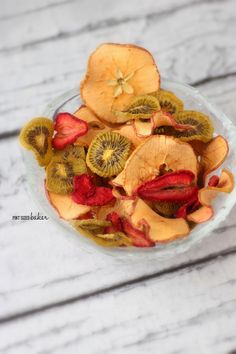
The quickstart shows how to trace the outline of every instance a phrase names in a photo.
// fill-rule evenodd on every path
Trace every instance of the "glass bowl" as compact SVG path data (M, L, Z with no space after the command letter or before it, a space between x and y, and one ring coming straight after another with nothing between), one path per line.
M129 259L166 259L187 251L191 247L202 242L205 238L210 236L212 232L219 224L225 220L236 201L236 188L229 194L218 195L213 205L215 210L214 217L206 223L198 224L187 237L165 244L158 244L154 247L145 249L141 248L104 248L97 245L92 241L74 230L69 223L59 218L56 212L50 204L45 194L44 187L44 182L45 174L44 169L38 166L31 152L25 151L24 158L28 180L30 185L33 197L43 212L60 227L60 232L64 234L67 239L73 241L75 246L83 249L89 252L93 252L97 251L125 261ZM184 101L186 109L198 110L210 116L213 121L216 133L224 136L227 140L230 148L228 158L215 174L220 172L223 167L228 167L235 177L236 175L236 128L227 116L216 108L204 97L200 94L198 90L188 85L164 79L162 81L162 88L172 91ZM78 88L67 92L54 100L48 105L42 115L53 119L58 113L67 111L71 113L75 112L82 103L80 98Z

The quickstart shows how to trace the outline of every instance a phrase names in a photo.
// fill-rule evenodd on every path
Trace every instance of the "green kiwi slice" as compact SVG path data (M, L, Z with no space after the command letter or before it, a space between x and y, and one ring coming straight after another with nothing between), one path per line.
M131 102L124 110L120 112L116 112L117 116L122 116L127 118L127 120L136 119L149 119L152 115L155 112L160 110L160 106L157 98L153 96L149 95L139 95L141 96L136 96Z
M86 164L84 160L80 158L76 159L76 161L64 161L60 157L56 158L53 158L49 164L46 169L46 188L51 192L62 194L68 194L72 193L73 189L73 178L75 175L79 175L87 172Z
M38 162L40 166L46 166L50 161L53 155L51 142L54 130L53 124L52 120L42 117L38 117L40 118L35 118L28 122L22 129L20 133L19 140L21 145L28 150L30 150L34 153L35 157Z
M209 117L202 113L196 111L192 111L187 111L180 112L174 116L177 123L192 126L192 128L184 131L176 130L173 127L167 126L160 127L155 130L155 134L171 135L180 139L180 140L188 142L194 140L198 140L206 143L212 139L214 130L213 125Z
M91 143L86 157L86 162L91 171L102 177L111 177L119 174L123 169L126 161L131 151L131 142L126 138L120 134L112 131L110 131L103 133L99 134Z

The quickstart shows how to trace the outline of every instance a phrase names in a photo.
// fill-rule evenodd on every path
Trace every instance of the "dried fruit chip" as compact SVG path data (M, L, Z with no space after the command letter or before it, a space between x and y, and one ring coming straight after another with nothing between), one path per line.
M173 219L165 218L159 215L153 211L143 200L139 199L135 205L134 210L131 216L130 215L130 220L134 226L139 229L144 225L146 228L148 225L148 232L149 238L155 242L168 242L184 236L188 235L189 231L189 227L187 223L184 219Z
M54 193L53 193L49 191L46 193L51 204L56 210L61 218L68 220L76 219L82 215L90 211L90 207L88 206L78 204L73 201L70 195L62 195Z
M183 125L185 124L192 127L192 129L188 129L181 131L174 129L174 127L161 127L156 129L155 134L162 134L171 135L176 137L183 141L199 140L205 142L209 142L212 138L214 129L212 123L209 118L209 117L202 113L194 111L184 111L176 114L175 117L176 122Z
M165 90L160 90L156 93L156 97L158 98L162 111L169 113L172 115L173 115L181 111L183 111L184 106L183 101L182 101L172 92Z
M141 198L147 200L154 201L179 202L186 201L196 195L198 190L197 186L193 185L195 178L194 174L190 171L184 170L179 170L174 172L168 173L162 176L159 176L151 180L146 182L139 186L136 193Z
M52 157L52 147L51 142L53 134L53 123L50 119L46 118L34 118L23 127L20 134L19 138L20 144L28 150L32 150L40 166L46 166L50 161Z
M211 187L216 187L218 184L220 179L219 178L217 175L212 175L214 176L211 176L208 182L208 186Z
M137 136L143 138L148 137L152 134L153 128L153 124L152 120L142 120L138 119L133 121L134 130Z
M201 164L203 168L204 173L204 177L205 177L210 173L215 170L223 163L227 156L229 150L227 141L221 136L220 135L216 137L210 142L209 142L203 150L201 154L202 158L201 159Z
M116 233L101 234L97 234L94 239L94 241L98 244L102 246L109 247L114 247L131 246L133 241L122 232L114 232Z
M109 227L111 224L111 222L102 220L98 220L98 219L93 218L91 219L77 220L75 221L75 225L83 229L89 230L90 231L99 232L103 232L103 231L105 227Z
M110 177L116 175L121 172L130 153L131 147L131 142L123 136L117 133L116 133L110 131L105 133L99 134L92 142L90 146L87 154L86 161L88 166L92 171L100 176L105 177Z
M141 136L137 136L136 132L135 132L133 124L124 124L126 125L122 125L119 129L117 129L112 132L116 132L122 135L128 139L134 146L135 147L136 147L142 143L145 139L145 137Z
M104 229L105 233L109 233L122 232L123 230L122 221L119 215L114 211L113 211L106 216L106 220L110 221L111 223L112 224Z
M207 221L212 217L214 213L212 208L211 207L203 206L199 208L199 209L188 215L187 216L187 220L196 223L202 223Z
M154 202L152 205L153 210L158 214L165 217L169 218L174 217L181 205L181 203L171 202Z
M62 150L56 150L54 151L54 155L64 161L72 161L77 162L75 161L79 158L85 160L86 157L84 147L82 146L75 146L71 145Z
M76 145L89 146L92 141L97 135L98 133L103 132L104 132L110 129L110 128L106 126L103 122L99 120L96 116L89 108L85 106L81 106L74 114L74 116L88 123L88 130L86 134L77 138L75 142Z
M175 215L178 218L182 218L186 219L187 215L193 212L199 208L200 204L198 199L198 195L196 194L195 194L185 203L181 206L180 206Z
M210 206L212 202L212 200L216 197L219 192L229 193L233 190L234 186L234 178L231 172L225 169L223 169L218 183L217 186L208 186L203 188L199 190L198 197L201 204L205 206Z
M85 205L94 206L101 206L110 203L114 201L114 197L110 188L102 187L98 187L93 184L93 180L91 176L84 174L83 175L74 177L74 191L72 195L72 199L77 203Z
M149 95L139 95L141 96L134 97L132 101L128 104L123 111L117 112L116 113L116 114L118 118L122 118L122 121L126 121L134 119L147 119L151 117L154 113L160 110L160 105L157 99L156 98Z
M84 160L80 158L73 160L75 161L68 160L70 161L63 160L59 157L54 157L49 164L46 169L46 187L49 191L60 194L70 194L73 190L73 176L83 174L87 172L87 168Z
M121 174L111 182L115 185L122 186L128 195L132 195L136 188L144 182L150 180L158 175L160 166L164 164L170 169L173 171L180 170L190 170L196 177L197 173L197 160L192 147L188 144L177 140L172 137L162 136L155 135L157 136L152 136L145 140L145 142L138 146L133 152L127 161Z
M136 247L152 247L156 244L151 240L150 240L146 233L134 227L129 221L124 218L122 220L123 229L126 234L129 235L132 240L132 244Z
M68 113L59 113L56 117L55 121L54 128L56 132L55 136L53 137L52 144L55 149L60 150L64 149L68 144L70 144L74 143L79 136L82 136L87 133L88 128L88 124L84 121Z
M110 122L115 123L127 121L127 117L117 117L115 112L124 110L133 98L135 96L148 93L159 89L160 81L160 77L152 55L146 50L137 46L131 45L124 45L108 43L100 46L93 52L89 59L86 76L81 84L80 90L81 96L86 104L98 117Z

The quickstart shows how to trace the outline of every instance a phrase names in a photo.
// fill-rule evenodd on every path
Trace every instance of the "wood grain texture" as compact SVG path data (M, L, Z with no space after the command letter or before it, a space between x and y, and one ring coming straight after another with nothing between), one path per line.
M46 17L42 19L40 15L29 14L29 20L19 19L20 23L19 28L32 25L36 27L38 31L28 30L30 36L37 36L41 42L36 44L30 43L9 53L4 46L0 55L0 79L2 84L0 90L0 115L2 123L0 127L0 133L17 129L29 118L40 114L47 103L58 95L71 88L78 85L85 69L88 56L97 45L104 41L133 42L145 46L153 52L162 75L173 79L191 83L210 77L221 75L228 75L236 72L236 64L234 59L236 55L235 37L236 31L235 11L231 11L235 6L235 1L196 2L192 5L180 2L173 4L169 1L163 2L162 6L152 0L146 3L146 10L141 7L135 7L131 1L119 11L114 7L106 5L108 10L104 11L100 8L100 13L102 24L111 12L107 12L111 7L115 17L108 21L107 25L91 29L88 22L88 29L80 33L73 32L75 26L79 26L82 22L73 14L83 14L83 22L88 16L83 8L79 11L74 10L69 2L67 11L59 7L45 10ZM24 33L7 30L4 40L8 46L14 45L15 41L26 41L28 37ZM52 24L56 31L60 33L60 26L64 25L63 32L68 33L66 37L62 35L52 41L50 31ZM125 18L131 15L133 8L142 15L131 21L116 21L117 17ZM82 7L81 2L75 2L74 6ZM92 16L89 23L94 24ZM58 11L57 17L52 11ZM9 19L13 25L15 19ZM155 7L157 12L152 12ZM0 28L0 33L5 30Z
M235 327L236 305L235 293L236 289L236 282L235 257L229 256L210 264L197 266L171 274L164 275L158 279L153 279L146 281L91 298L82 300L7 324L1 330L0 353L9 354L60 354L64 353L71 354L78 352L89 354L111 353L120 354L155 353L161 351L161 353L183 353L204 354L208 353L223 354L227 353L236 346Z

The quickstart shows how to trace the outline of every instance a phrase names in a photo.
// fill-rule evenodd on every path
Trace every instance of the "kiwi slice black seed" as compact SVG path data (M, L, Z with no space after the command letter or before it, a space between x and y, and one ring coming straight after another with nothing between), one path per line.
M154 204L153 202L153 207L154 211L156 211L159 215L170 218L174 217L174 216L178 210L181 205L179 203L169 202L155 202Z
M183 141L187 141L198 140L203 142L207 142L211 140L213 136L213 132L214 130L213 125L209 117L202 113L195 111L190 111L186 111L180 112L175 116L175 120L177 123L191 126L192 128L183 131L177 130L172 127L166 126L160 127L155 130L155 134L171 135L176 137Z
M104 133L99 134L91 143L86 157L86 162L91 171L102 177L111 177L119 174L123 169L126 161L131 151L131 142L126 138L118 133L109 131Z
M153 113L161 109L157 98L153 96L149 95L141 95L136 97L135 97L127 107L121 112L119 112L115 113L119 116L123 116L127 117L127 120L134 119L146 119L150 118Z
M174 115L178 113L179 112L183 111L184 107L183 101L178 98L175 94L170 91L163 90L159 90L157 93L157 97L159 101L160 106L162 111L169 113L172 115Z
M62 160L67 161L75 161L79 158L85 160L86 156L84 147L82 146L77 145L73 146L71 145L65 148L66 149L54 151L55 156L60 157Z
M34 154L40 166L46 166L50 161L53 155L51 142L54 130L53 123L50 119L42 117L43 118L34 118L24 126L20 133L19 140L21 145L27 149L33 151Z
M79 158L75 161L64 161L60 158L53 158L49 164L46 169L46 187L49 191L60 194L68 194L72 193L73 189L73 178L75 175L79 175L87 172L86 164L83 159Z

